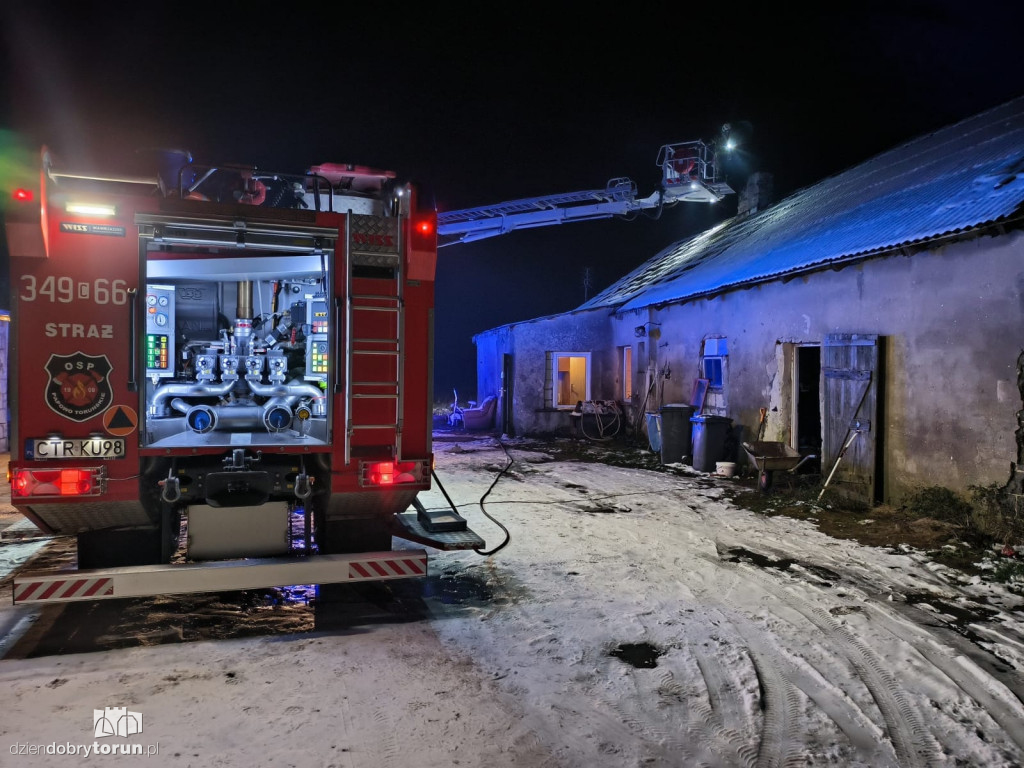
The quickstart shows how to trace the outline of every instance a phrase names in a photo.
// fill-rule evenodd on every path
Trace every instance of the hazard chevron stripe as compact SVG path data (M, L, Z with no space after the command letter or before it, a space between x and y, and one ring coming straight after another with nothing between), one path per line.
M376 559L363 562L352 562L349 566L349 580L404 578L422 576L426 573L426 557L420 556L418 557L405 557L390 559Z
M63 580L51 580L16 583L14 594L14 603L57 601L90 598L108 597L113 595L113 579L108 577L86 578L71 576Z

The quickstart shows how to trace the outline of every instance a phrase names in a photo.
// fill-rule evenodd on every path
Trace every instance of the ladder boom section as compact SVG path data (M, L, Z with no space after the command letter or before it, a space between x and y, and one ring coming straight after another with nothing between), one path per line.
M588 190L514 200L487 206L437 213L437 231L440 238L439 246L470 242L508 233L515 230L547 226L575 221L585 221L628 215L642 210L659 208L679 202L715 203L734 191L718 177L714 151L700 140L661 146L656 164L662 169L662 183L656 191L647 197L637 198L637 185L627 177L612 178L604 189Z
M546 226L568 222L606 218L629 213L636 205L636 186L631 180L622 178L611 180L604 190L589 190L530 198L438 214L438 234L442 237L456 237L455 242L468 242L508 233L514 230Z

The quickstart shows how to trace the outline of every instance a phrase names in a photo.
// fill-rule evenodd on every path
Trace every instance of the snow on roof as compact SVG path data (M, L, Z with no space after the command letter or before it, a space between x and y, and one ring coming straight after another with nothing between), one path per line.
M1013 214L1024 201L1024 96L962 121L918 138L794 194L757 215L725 221L688 240L673 244L579 308L614 307L622 311L693 298L857 258L973 228Z

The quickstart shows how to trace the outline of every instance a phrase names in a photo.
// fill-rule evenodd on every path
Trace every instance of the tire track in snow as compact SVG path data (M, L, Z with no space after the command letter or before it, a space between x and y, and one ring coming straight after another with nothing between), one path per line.
M761 730L762 743L754 745L754 757L760 765L804 765L806 761L805 749L812 746L805 731L809 723L802 711L803 703L800 692L813 702L836 728L846 737L859 765L871 766L898 765L892 746L882 741L884 733L871 719L845 692L828 682L810 666L810 671L803 669L797 661L787 657L784 651L763 641L764 629L753 625L746 616L745 610L729 596L737 586L747 589L750 585L735 571L729 574L732 584L726 584L719 578L713 579L719 588L712 594L705 593L709 603L717 602L729 610L713 609L722 617L719 626L730 626L754 663L762 686L762 708L765 712L765 721ZM704 558L717 567L721 564L710 557Z
M376 735L376 739L380 745L382 753L381 758L384 765L390 764L399 758L400 752L395 735L395 730L389 712L383 708L377 708L374 714L374 732Z
M366 745L364 741L365 728L354 728L351 706L347 695L341 695L339 708L341 728L339 738L348 748L341 752L341 758L343 762L341 768L355 768L354 755L366 754ZM344 686L343 676L337 676L340 685ZM349 746L354 743L355 747Z
M1024 753L1024 705L1014 693L1001 682L995 679L967 655L954 655L938 641L929 631L908 621L892 616L879 605L868 603L867 607L872 611L872 618L895 636L907 643L968 696L996 722L1019 749Z
M902 687L873 652L853 634L840 626L828 613L819 608L807 606L754 567L739 563L731 563L718 560L717 564L725 570L740 572L750 580L754 581L785 607L797 612L824 634L826 639L841 651L871 695L883 719L899 765L924 768L935 763L941 753L941 748L923 723L922 718ZM772 612L781 619L777 608L773 607Z
M698 710L698 714L702 715L703 724L715 738L705 747L717 758L720 753L727 750L736 755L742 765L753 767L756 756L756 750L751 749L748 738L744 734L745 719L741 708L734 703L740 699L735 694L727 699L722 694L737 691L737 685L725 672L715 656L702 652L695 644L692 648L699 669L706 685L710 707L705 711ZM724 765L736 765L737 763L729 761Z
M671 668L667 669L657 690L660 700L669 706L680 701L688 705L686 722L682 727L686 737L682 745L682 753L688 759L680 765L731 768L738 766L754 768L758 749L750 736L758 731L758 722L755 714L744 705L749 699L744 696L745 678L756 679L756 672L746 649L732 638L716 638L724 646L735 646L737 655L735 662L727 666L721 662L720 650L706 650L708 638L702 634L697 637L684 621L681 625L682 633L678 646L689 655L681 659L671 655L662 657L665 662L688 674L691 681L689 689L679 683Z
M754 753L749 744L750 724L743 707L739 680L729 675L714 655L706 652L692 639L687 638L684 647L694 655L684 658L682 666L690 672L695 664L700 674L693 681L701 684L700 697L677 682L671 666L679 666L679 660L663 655L659 660L668 666L654 691L660 706L651 712L649 691L643 689L637 677L631 676L634 686L631 696L605 703L619 716L612 728L604 731L611 734L625 724L633 740L641 739L642 753L637 757L645 763L661 765L684 765L695 768L754 768ZM647 637L653 634L647 623L638 617L641 635ZM680 711L681 704L686 707L684 716Z
M795 768L804 761L796 747L799 742L799 723L801 703L795 686L781 674L768 655L756 651L751 646L750 653L762 692L764 717L756 768Z
M802 766L806 760L804 756L792 753L801 741L800 691L816 705L846 736L856 753L858 760L869 766L896 765L896 756L890 745L882 740L882 732L847 695L830 684L815 670L790 657L781 648L770 648L760 639L758 630L741 617L737 616L731 621L750 646L751 655L758 667L760 677L762 664L767 670L768 707L774 706L777 711L783 702L787 707L787 717L779 730L784 730L788 737L788 745L781 745L773 754L779 754L784 747L788 753L782 765ZM773 725L766 721L764 730L769 735ZM780 687L786 691L784 696L777 695ZM768 760L772 752L768 752L763 759Z
M1024 752L1024 704L1021 700L1024 682L1019 671L1006 669L1004 663L980 643L980 636L991 635L998 638L997 642L1019 645L1019 638L1012 629L1008 630L1014 637L1002 636L998 629L973 625L975 637L970 640L951 626L953 618L941 615L943 603L952 604L963 594L952 585L934 574L935 582L930 584L939 614L923 609L930 604L926 599L920 604L891 599L894 593L899 596L908 589L923 589L927 586L916 578L914 584L902 584L891 579L891 574L868 571L853 573L842 563L834 561L827 564L844 583L849 583L860 595L858 608L871 611L871 620L912 649L947 681L957 688L995 721L1019 752ZM785 571L796 581L807 583L802 573L791 568ZM789 553L772 548L773 557L780 561L789 559ZM763 542L757 547L764 552ZM796 602L804 602L794 594ZM996 670L1002 680L993 675Z

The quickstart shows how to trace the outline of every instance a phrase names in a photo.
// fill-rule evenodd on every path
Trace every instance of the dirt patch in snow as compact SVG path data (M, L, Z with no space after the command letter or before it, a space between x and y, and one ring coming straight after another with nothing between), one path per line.
M518 451L535 451L551 460L573 460L606 464L706 479L708 485L725 488L729 499L736 505L767 516L780 515L811 522L823 533L836 538L852 540L864 545L899 550L909 548L925 552L937 562L975 575L981 571L976 564L992 552L993 544L963 526L935 516L921 515L920 510L907 510L884 504L871 507L838 498L828 493L818 502L823 476L813 471L791 475L776 473L775 483L767 493L758 490L756 474L741 465L737 476L729 478L698 472L683 464L662 464L658 454L630 440L611 441L604 443L568 438L554 438L549 440L511 440Z

